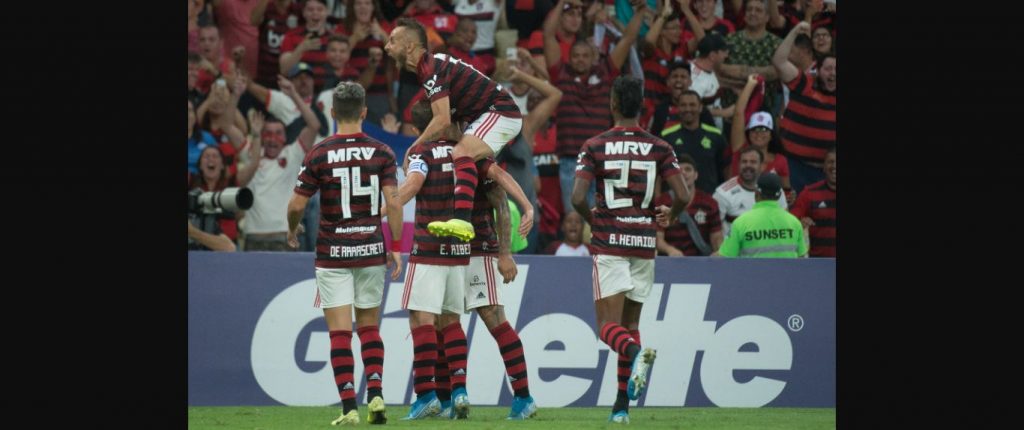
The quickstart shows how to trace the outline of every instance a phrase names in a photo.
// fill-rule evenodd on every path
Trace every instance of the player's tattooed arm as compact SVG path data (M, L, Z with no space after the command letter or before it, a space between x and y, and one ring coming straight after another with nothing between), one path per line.
M497 165L493 165L488 170L487 174L489 178L497 182L517 204L521 210L521 214L519 232L520 236L526 237L532 228L534 220L534 213L533 206L517 182L505 171Z
M503 283L508 284L516 278L518 270L511 251L511 220L509 204L505 190L500 187L493 187L486 195L497 213L495 222L499 245L498 270L503 279Z
M496 231L498 236L499 250L500 254L511 254L511 219L507 199L507 195L504 189L500 187L493 187L487 194L488 200L495 209L496 215L495 219Z

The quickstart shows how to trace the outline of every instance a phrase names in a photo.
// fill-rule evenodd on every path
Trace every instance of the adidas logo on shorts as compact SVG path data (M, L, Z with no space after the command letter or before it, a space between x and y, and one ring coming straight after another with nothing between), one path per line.
M483 292L479 292L477 298L478 299L482 299L486 298L486 297Z

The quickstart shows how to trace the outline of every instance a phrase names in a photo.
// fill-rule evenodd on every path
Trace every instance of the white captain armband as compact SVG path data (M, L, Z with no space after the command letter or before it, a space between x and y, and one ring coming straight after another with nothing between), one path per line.
M417 172L425 176L427 175L428 171L428 167L426 162L421 159L417 158L410 161L407 175Z

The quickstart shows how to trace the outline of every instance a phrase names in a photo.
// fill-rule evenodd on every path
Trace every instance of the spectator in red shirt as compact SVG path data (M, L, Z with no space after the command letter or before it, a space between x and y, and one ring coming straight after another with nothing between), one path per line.
M669 100L655 105L652 99L645 99L644 114L641 118L640 124L643 128L648 128L651 133L659 137L664 129L679 123L680 113L678 107L682 94L689 90L692 83L691 76L691 66L687 61L674 62L669 65L669 73L666 81L670 94Z
M676 219L670 221L670 226L663 228L659 226L656 236L656 246L660 255L675 256L707 256L718 250L724 239L718 203L712 196L695 186L696 181L699 176L694 159L688 154L680 154L677 161L683 178L684 183L693 195L684 212ZM673 197L671 191L665 191L656 201L655 205L670 205ZM698 246L691 233L691 229L696 231L704 245ZM692 227L684 223L694 223Z
M791 211L793 215L800 219L804 227L809 229L810 247L809 256L814 257L836 257L837 220L836 215L836 168L837 164L836 147L834 146L827 151L824 163L825 179L807 186L799 195Z
M277 75L280 71L280 58L283 41L286 34L297 27L304 26L303 6L294 0L258 0L250 14L250 23L258 28L259 32L258 39L257 70L255 81L261 85L270 88L277 89Z
M468 19L463 19L458 22L454 33L446 42L448 53L453 56L464 61L485 75L490 76L494 73L496 65L494 55L478 55L471 49L477 37L477 26L475 21Z
M213 8L218 26L227 49L233 53L240 49L238 58L242 59L237 65L248 76L255 76L257 69L258 38L259 32L258 28L250 22L251 11L255 5L251 0L212 0Z
M413 17L427 28L432 28L444 39L448 39L456 30L456 25L459 20L457 16L444 10L438 4L437 0L416 0L409 5L404 14L406 16ZM473 41L469 41L471 46Z
M701 24L700 28L706 34L714 31L723 37L735 31L735 25L728 20L719 18L714 14L715 6L715 0L693 0L693 7ZM688 54L692 56L697 52L698 44L703 38L689 23L686 23L682 36L682 40L686 45Z
M305 26L290 31L286 34L282 43L281 54L279 60L279 73L287 73L301 62L308 64L312 68L315 88L322 88L327 75L327 65L326 48L328 37L336 31L327 21L327 6L324 0L306 0L303 9L303 16L305 20Z
M753 145L762 155L762 164L761 173L769 172L778 175L782 179L783 189L787 196L787 203L791 205L796 197L791 188L787 158L782 154L783 150L779 139L775 133L773 119L771 113L766 111L759 111L750 116L749 120L745 121L746 107L752 94L759 85L758 75L751 75L736 104L735 111L733 116L730 137L730 145L732 152L732 159L729 177L739 175L739 155L742 149Z
M248 129L246 120L237 108L238 102L244 89L246 82L245 78L236 77L230 90L226 80L220 79L213 85L209 95L197 109L197 113L202 129L210 131L222 152L230 176L234 176L237 170L237 150L244 142L244 135ZM238 130L237 134L232 131Z
M789 33L799 22L808 22L815 28L822 26L828 27L834 38L836 29L835 24L836 18L835 1L824 2L823 0L792 0L784 3L781 8L770 6L769 11L770 17L769 30L782 37Z
M551 10L544 22L542 29L533 32L528 42L528 48L533 55L545 69L551 69L555 64L566 61L571 57L570 52L571 48L576 41L583 23L583 11L579 0L559 0L558 4ZM546 42L548 32L555 40L555 45L549 46Z
M197 83L197 87L204 93L208 93L211 85L219 76L233 76L235 68L234 61L224 54L222 41L220 37L218 27L211 25L200 27L199 32L198 52L202 58Z
M324 86L320 88L323 91L332 91L338 83L346 81L358 81L365 87L369 85L374 72L370 71L366 82L361 81L361 72L350 64L351 54L351 45L347 37L339 34L335 34L328 37L327 50L327 64L328 72L324 82Z
M681 43L681 33L682 29L679 14L672 9L672 1L666 1L662 10L655 19L644 39L643 47L641 51L643 58L644 88L645 106L655 106L670 100L670 91L666 83L669 73L669 65L686 60L687 54L685 45ZM687 7L682 9L686 14L687 21L694 25L700 24L695 15ZM641 124L647 125L643 118L649 118L654 112L643 112L641 119ZM688 6L689 0L682 1Z
M812 75L797 68L788 58L797 34L801 33L806 34L810 33L810 24L801 21L790 33L779 47L773 58L773 63L778 70L781 81L789 88L789 100L780 122L780 135L789 164L793 189L799 193L805 185L823 180L822 163L827 149L836 144L836 99L837 82L836 59L834 54L824 57L820 63L816 75Z
M322 120L326 125L327 134L317 137L322 138L335 134L338 126L337 122L332 119L333 95L335 87L340 83L346 81L355 81L365 88L370 86L375 74L376 66L379 62L383 52L371 57L371 67L365 68L361 73L350 64L349 60L351 55L350 44L347 37L336 33L329 38L327 55L329 65L331 69L325 84L315 101L317 109L323 116Z
M637 3L638 8L619 43L606 59L596 61L596 48L584 39L578 39L572 46L571 56L564 62L557 55L559 47L551 21L545 24L545 52L553 62L548 63L549 73L554 80L556 87L564 93L556 112L558 119L558 150L560 157L560 173L563 207L567 213L575 210L569 201L574 181L578 154L585 141L611 127L612 123L610 101L612 84L626 60L631 46L636 39L643 19L643 12L647 7L646 3ZM593 187L587 201L593 201ZM552 14L560 14L558 6Z
M370 86L364 86L368 111L366 121L379 126L385 114L398 112L398 104L390 86L398 78L397 68L388 56L383 56L383 48L393 27L384 17L379 0L346 0L346 10L348 11L343 23L338 28L339 32L349 36L349 40L352 45L351 65L361 72L370 67L374 69L374 76ZM381 59L374 66L372 57ZM379 48L379 52L371 48Z

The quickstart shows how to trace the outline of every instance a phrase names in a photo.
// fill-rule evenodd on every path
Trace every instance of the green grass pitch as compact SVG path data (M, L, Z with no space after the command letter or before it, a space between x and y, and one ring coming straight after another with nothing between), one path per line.
M777 429L795 430L806 429L834 429L836 425L836 410L832 408L707 408L635 407L630 410L631 427L662 429L756 429L760 430ZM555 429L560 430L614 428L621 426L606 422L610 412L610 407L586 408L539 408L536 418L525 421L506 421L508 407L471 407L469 420L454 421L438 419L411 421L399 421L408 411L408 405L388 405L388 422L384 428L457 429ZM256 429L273 430L334 428L329 423L340 415L340 407L302 407L275 406L271 407L188 407L188 428L193 430L202 429ZM358 427L368 428L365 405L360 405L361 422Z

